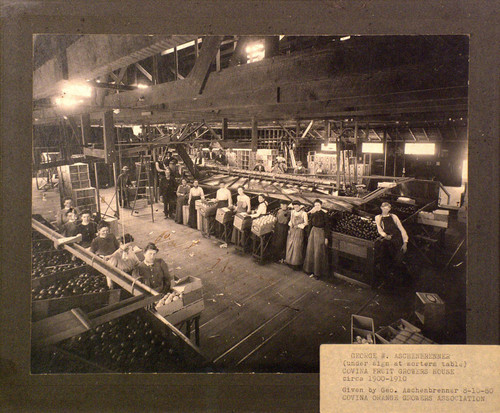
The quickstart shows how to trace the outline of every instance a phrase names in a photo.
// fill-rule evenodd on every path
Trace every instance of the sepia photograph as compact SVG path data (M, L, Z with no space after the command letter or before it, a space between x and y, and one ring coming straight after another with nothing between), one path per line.
M407 412L490 412L499 404L499 299L498 68L497 1L305 0L242 1L142 0L6 0L1 4L0 207L0 410L12 412L298 412L347 413L367 410Z
M331 36L46 34L33 34L31 374L92 373L319 373L319 349L322 344L466 344L466 262L467 258L469 37L465 35L353 35Z

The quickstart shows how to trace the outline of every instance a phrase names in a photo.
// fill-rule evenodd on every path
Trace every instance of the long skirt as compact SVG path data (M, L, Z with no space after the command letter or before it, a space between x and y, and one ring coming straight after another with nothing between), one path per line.
M187 200L186 196L178 196L177 198L176 207L175 222L181 224L183 223L182 208L187 202Z
M272 247L273 255L276 260L284 259L286 255L287 238L288 234L288 228L289 228L288 224L283 224L277 223L274 232L273 236Z
M304 234L304 230L300 228L290 228L288 234L286 249L286 263L297 266L303 264L304 254L303 255Z
M304 270L307 274L311 273L317 276L323 276L327 274L328 265L325 242L325 235L324 228L313 227L309 236L304 264Z
M189 213L189 219L188 223L191 228L196 229L197 229L197 212L195 206L195 201L201 199L201 197L199 196L193 196L191 199Z

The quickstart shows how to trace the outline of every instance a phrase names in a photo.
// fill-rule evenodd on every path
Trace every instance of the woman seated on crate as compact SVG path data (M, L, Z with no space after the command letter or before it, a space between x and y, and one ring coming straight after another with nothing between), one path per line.
M286 254L286 263L294 267L302 266L304 259L304 230L308 223L308 216L306 212L302 210L303 206L299 201L293 201L292 204L293 208L290 219L289 226L290 227L287 239Z
M200 199L204 200L205 198L203 189L199 185L199 181L195 180L192 187L189 192L188 202L189 206L189 220L188 222L190 227L196 229L197 227L197 214L195 206L195 202Z
M258 196L258 200L259 204L255 212L256 213L251 213L250 216L254 219L266 214L267 213L267 209L268 203L266 199L264 194L259 194Z
M382 213L375 217L378 232L383 238L381 245L381 268L385 275L392 272L396 267L400 265L404 255L407 251L408 235L399 218L394 214L390 213L391 207L390 203L384 201L381 205Z
M81 221L78 225L77 230L78 230L77 234L82 234L82 240L80 243L81 247L88 248L92 241L96 236L97 230L97 226L95 222L91 221L91 212L88 210L83 210L81 216Z
M66 224L69 220L68 214L74 211L77 215L79 212L77 208L72 206L73 201L71 200L73 199L68 197L64 199L63 203L63 207L58 213L56 217L56 224L58 228L62 231L64 230L64 224Z
M164 260L160 258L155 258L159 250L154 243L148 243L144 250L144 261L139 263L133 272L133 276L148 286L161 294L165 294L170 291L171 279L167 265Z
M178 187L176 192L177 198L175 221L175 222L179 224L183 224L182 207L187 204L190 190L192 188L187 184L187 180L184 178L182 178L181 183Z
M276 214L277 219L274 230L272 245L273 254L275 259L282 263L284 262L286 254L286 248L290 216L291 212L288 207L289 202L285 200L280 200L280 208Z
M309 221L312 227L309 235L304 263L304 271L312 277L318 279L323 276L326 276L328 271L328 265L326 247L328 244L328 240L325 235L325 231L328 234L329 222L326 212L322 208L322 202L319 198L314 201L314 206L309 212Z
M251 201L249 196L244 193L244 189L241 185L237 190L238 192L236 206L236 214L241 213L250 213L251 209ZM237 228L233 228L232 236L230 241L234 244L236 243L237 235Z

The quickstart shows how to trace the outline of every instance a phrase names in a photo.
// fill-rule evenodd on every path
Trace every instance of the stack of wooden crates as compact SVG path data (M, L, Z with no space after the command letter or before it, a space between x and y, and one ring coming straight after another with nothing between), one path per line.
M60 195L63 200L68 197L73 199L73 205L81 211L85 210L89 210L93 213L97 212L97 202L96 189L90 185L89 166L85 163L76 163L69 165L64 165L59 167L59 181Z

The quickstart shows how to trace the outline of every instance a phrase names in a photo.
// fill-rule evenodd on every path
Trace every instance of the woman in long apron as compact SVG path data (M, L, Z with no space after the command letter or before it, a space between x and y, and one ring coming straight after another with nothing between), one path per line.
M398 217L394 214L390 214L391 206L388 202L383 202L381 206L382 213L375 217L378 232L383 238L381 245L382 255L381 264L383 275L388 275L400 266L403 257L407 250L407 246L409 238L407 233Z
M244 192L243 186L238 188L238 193L236 207L236 213L250 213L251 208L251 204L250 199ZM231 236L231 241L234 245L236 243L237 231L237 229L233 227L232 238Z
M290 211L288 208L288 201L282 200L280 203L280 209L279 209L276 217L277 221L275 225L273 236L272 247L274 258L275 260L279 260L279 262L283 263L286 255L286 250L288 231L288 224L290 220Z
M186 178L182 178L181 183L177 189L177 202L176 209L175 222L181 224L183 223L183 215L182 211L183 207L187 202L189 195L190 189L191 189L187 182Z
M289 224L290 229L288 234L286 252L286 263L293 266L302 266L304 257L303 251L304 239L304 229L308 224L308 217L306 212L302 210L302 205L297 201L293 201L292 203L294 210L291 212L291 216Z
M304 265L304 271L312 277L318 279L323 276L327 275L328 266L326 248L328 241L325 235L325 230L328 225L328 221L326 213L322 209L322 201L317 198L314 202L314 207L309 213L310 217L311 229L308 241Z
M191 228L196 229L197 227L197 214L195 206L195 201L201 199L205 200L203 189L198 186L198 182L196 179L193 183L193 187L190 189L188 201L189 205L189 219L188 223Z

